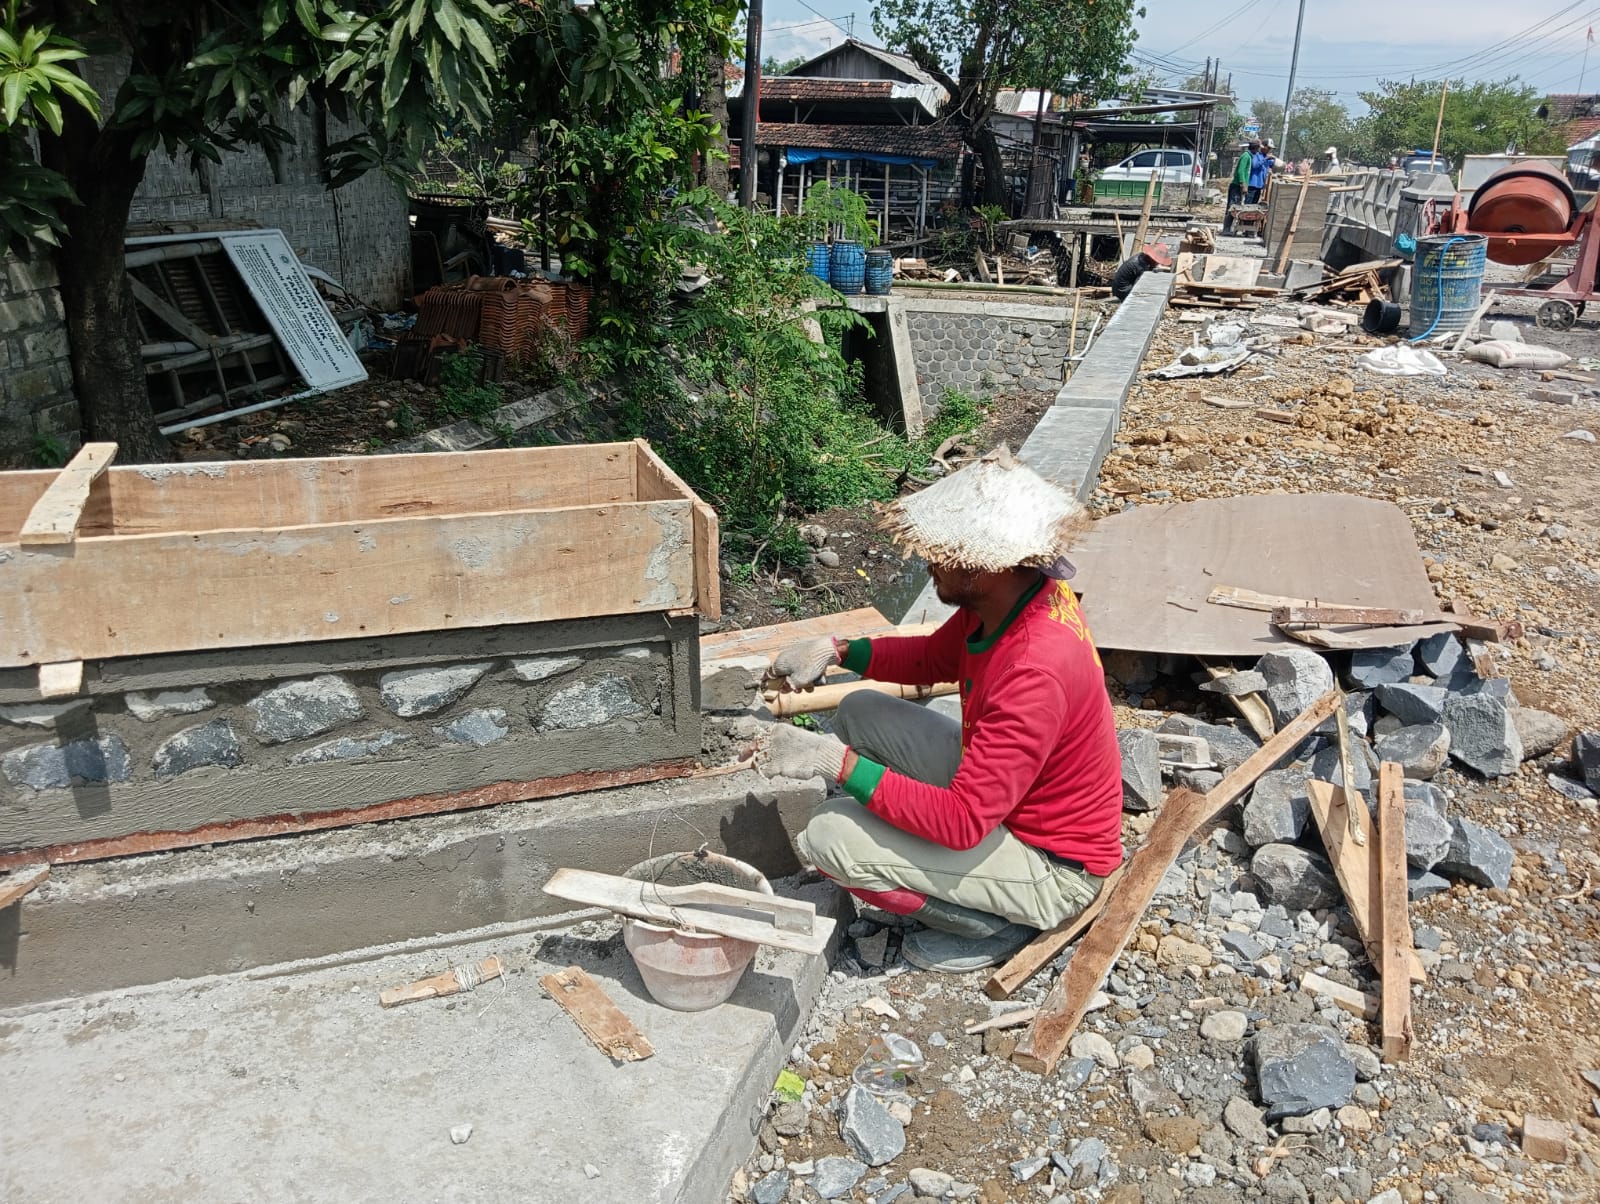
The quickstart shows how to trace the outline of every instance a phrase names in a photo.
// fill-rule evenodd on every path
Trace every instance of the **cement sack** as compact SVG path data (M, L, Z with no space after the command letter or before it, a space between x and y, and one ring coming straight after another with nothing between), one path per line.
M1445 366L1434 354L1403 344L1395 344L1370 351L1357 359L1358 366L1381 374L1403 376L1419 376L1423 375L1442 376L1448 374Z
M1571 357L1553 348L1499 340L1490 340L1468 347L1464 354L1467 359L1500 368L1519 368L1541 370L1550 370L1562 368L1571 362Z

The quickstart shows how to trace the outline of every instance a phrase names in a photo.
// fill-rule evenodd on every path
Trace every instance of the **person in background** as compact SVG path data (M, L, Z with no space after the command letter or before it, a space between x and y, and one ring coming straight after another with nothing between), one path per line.
M1225 216L1222 231L1224 237L1232 234L1235 207L1243 202L1249 182L1253 158L1260 148L1258 142L1252 140L1245 148L1241 149L1235 164L1227 195Z
M1342 169L1336 147L1330 146L1325 153L1329 161L1327 171L1330 175L1340 173Z
M1252 152L1246 192L1246 203L1254 205L1259 203L1269 175L1278 160L1271 154L1272 146L1270 140L1265 140Z

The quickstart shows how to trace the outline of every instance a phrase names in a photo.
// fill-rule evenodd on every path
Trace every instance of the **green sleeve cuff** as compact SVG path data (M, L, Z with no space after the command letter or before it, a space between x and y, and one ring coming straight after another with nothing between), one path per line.
M886 767L857 754L855 765L842 784L846 792L863 805L868 804L886 771Z
M847 650L841 662L842 667L857 674L865 674L870 667L871 655L871 639L862 638L848 641Z

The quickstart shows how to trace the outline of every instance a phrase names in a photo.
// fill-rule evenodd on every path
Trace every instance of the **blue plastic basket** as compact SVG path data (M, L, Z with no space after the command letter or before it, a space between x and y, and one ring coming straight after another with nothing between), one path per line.
M865 290L868 295L880 296L889 294L892 286L893 270L893 255L887 250L875 249L867 252L865 259Z
M818 241L808 244L806 253L808 269L812 274L825 283L829 283L831 271L831 251L829 243Z
M859 295L864 289L866 253L861 243L850 240L840 240L832 243L831 262L831 284L836 291L845 295Z

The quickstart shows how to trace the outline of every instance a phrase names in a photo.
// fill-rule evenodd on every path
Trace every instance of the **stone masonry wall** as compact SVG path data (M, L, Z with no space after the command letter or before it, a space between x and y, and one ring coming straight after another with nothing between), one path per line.
M59 440L64 452L76 450L79 419L55 269L49 256L38 256L30 264L6 255L0 258L0 466L35 467L36 441L45 436Z
M1054 393L1061 387L1070 338L1071 310L976 303L945 302L937 310L908 304L906 317L919 380L925 399L933 403L946 387L980 396L1015 388ZM1084 307L1081 318L1080 349L1092 307ZM1021 316L1017 311L1037 311L1037 316Z
M189 831L202 826L294 812L340 810L430 794L692 757L700 750L695 622L638 616L220 652L171 654L91 665L86 696L63 701L38 702L31 671L0 671L0 849L11 850L165 830Z

